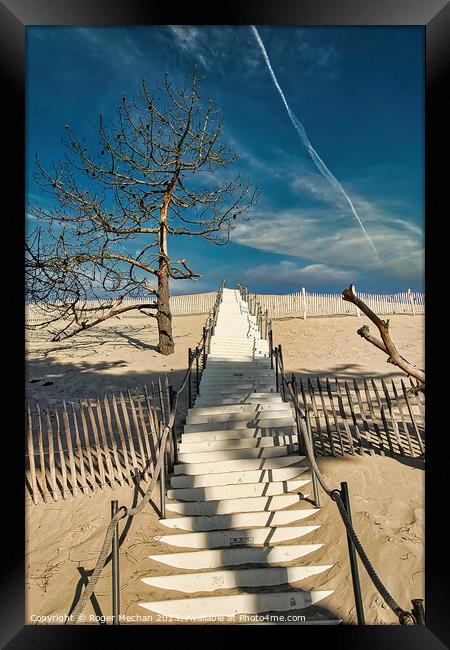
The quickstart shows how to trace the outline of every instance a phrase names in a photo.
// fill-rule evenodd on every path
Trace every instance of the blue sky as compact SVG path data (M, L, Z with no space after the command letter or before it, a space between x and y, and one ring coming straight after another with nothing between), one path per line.
M241 154L234 169L261 192L250 221L237 227L228 246L218 247L195 238L185 241L179 237L169 244L174 255L185 258L200 276L200 280L172 282L173 294L216 289L222 278L231 286L239 279L252 290L265 293L285 293L305 287L311 291L340 291L353 281L360 291L388 292L423 288L424 242L424 35L421 27L258 27L275 73L291 109L303 125L314 148L345 189L378 250L382 268L343 196L320 174L293 127L250 27L164 26L159 27L32 27L27 29L27 200L43 200L31 177L36 152L45 164L62 157L64 151L60 139L68 122L76 135L91 138L100 113L112 116L122 94L134 95L145 76L149 86L160 81L165 68L174 81L190 76L194 62L205 76L200 88L205 101L212 97L224 114L224 140Z

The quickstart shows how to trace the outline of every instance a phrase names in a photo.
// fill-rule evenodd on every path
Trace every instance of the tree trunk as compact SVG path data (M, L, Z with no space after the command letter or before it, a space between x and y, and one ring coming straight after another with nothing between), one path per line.
M164 198L160 219L159 246L160 251L158 277L157 321L158 325L159 341L159 352L164 355L169 355L174 353L174 343L172 335L172 315L170 310L169 275L169 269L167 243L167 209L171 193L171 188Z
M161 259L159 267L158 282L157 318L159 338L159 352L164 355L169 355L174 353L174 343L172 335L172 315L170 310L169 295L169 271L166 259Z

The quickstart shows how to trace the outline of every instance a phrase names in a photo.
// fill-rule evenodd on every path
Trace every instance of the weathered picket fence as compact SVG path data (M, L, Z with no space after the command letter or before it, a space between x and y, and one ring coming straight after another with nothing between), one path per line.
M282 295L278 294L249 294L250 298L256 297L263 311L268 310L268 317L272 318L284 315L295 314L305 318L315 316L358 315L358 311L354 305L343 300L341 293L333 294L322 294L310 292L304 289L295 293ZM423 314L425 310L425 293L409 291L395 294L381 294L357 293L358 297L362 299L377 315L400 314Z
M94 492L107 486L114 489L125 484L132 485L136 473L146 481L150 478L158 457L159 439L170 408L169 389L165 380L150 391L146 389L72 403L64 403L58 407L40 407L39 403L26 409L26 488L34 503L51 501ZM300 406L311 414L314 448L318 456L339 456L369 453L402 457L423 457L425 452L425 426L424 405L419 397L409 392L403 379L387 381L381 378L364 378L352 379L294 376Z
M310 411L315 452L319 456L355 454L387 455L401 457L423 457L425 453L425 408L421 398L409 392L404 380L393 379L389 382L382 378L361 378L357 379L327 378L308 378L292 375L300 406L305 411Z
M195 294L170 296L170 307L173 315L202 314L208 314L213 307L216 297L216 292L209 292ZM48 314L44 306L36 305L26 305L26 323L38 323L44 320ZM121 303L120 307L125 307L129 304L147 304L156 301L154 297L148 298L125 298ZM148 318L145 313L136 310L132 310L116 317L122 319L137 319ZM101 311L102 303L97 300L92 300L83 302L83 308L91 310L97 308Z
M40 407L39 403L27 407L26 418L26 488L35 504L42 498L45 502L92 492L107 485L114 489L118 485L131 484L136 475L148 480L157 461L160 435L170 407L168 382L159 382L151 391L144 389L99 398L63 403L58 407Z

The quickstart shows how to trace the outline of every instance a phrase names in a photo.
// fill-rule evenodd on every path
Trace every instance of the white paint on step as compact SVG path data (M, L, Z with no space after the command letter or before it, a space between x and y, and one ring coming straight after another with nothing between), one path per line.
M209 501L251 497L270 496L292 492L299 490L309 483L310 479L298 479L292 480L264 483L252 483L212 486L192 488L181 488L169 489L166 496L170 499L182 501L194 501L205 502Z
M252 471L230 472L192 476L186 475L172 476L170 480L170 484L172 488L191 488L224 485L233 485L249 483L265 483L275 481L282 481L296 478L309 469L308 466L297 466L284 468L271 470L258 470Z
M156 541L162 543L183 548L196 548L205 549L240 546L272 546L279 543L296 539L311 533L320 527L320 525L313 525L309 526L294 526L251 528L236 530L226 530L186 533L182 533L171 535L160 535L153 537Z
M174 471L175 475L181 474L194 475L199 475L219 473L231 471L250 470L258 470L272 469L290 466L305 460L305 456L293 454L292 455L273 458L252 458L231 460L214 462L206 462L186 464L179 464L174 467Z
M292 584L308 577L322 573L332 567L332 565L318 565L320 566L297 567L268 567L252 569L231 570L185 574L180 574L158 577L145 577L140 579L146 584L161 589L173 590L186 593L211 592L223 589L230 589L240 587L248 587L271 586L285 584Z
M240 614L254 614L272 611L287 612L306 608L319 602L330 595L334 591L315 591L307 592L299 590L270 593L264 592L252 594L242 594L223 596L216 596L160 601L151 603L147 602L140 603L140 606L153 612L179 620L200 620L210 617L224 616L229 617L236 616Z
M252 564L275 565L293 561L305 556L323 547L322 543L310 544L288 545L270 547L248 547L177 553L167 553L149 556L150 559L172 567L189 570L196 570Z
M269 511L280 510L287 507L302 502L306 496L300 493L290 493L281 495L232 499L225 499L218 501L171 503L166 504L166 510L179 514L190 515L205 515L226 514L242 512Z
M228 529L236 529L248 527L268 527L287 525L314 515L319 512L319 508L311 509L301 508L268 512L253 512L237 513L226 515L197 516L185 517L176 517L168 519L161 519L159 523L167 528L178 530L186 530L194 532Z
M273 436L245 437L241 439L228 439L216 441L209 440L194 442L182 442L179 446L179 452L183 453L206 452L224 450L238 449L257 448L270 447L282 445L292 445L296 443L298 439L297 435L287 435Z

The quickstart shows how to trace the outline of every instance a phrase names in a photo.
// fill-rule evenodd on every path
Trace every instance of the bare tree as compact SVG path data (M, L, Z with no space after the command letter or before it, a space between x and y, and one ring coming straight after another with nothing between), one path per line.
M175 87L166 74L162 83L151 92L144 80L137 95L129 101L123 95L114 120L107 122L101 115L96 130L98 143L93 145L75 137L69 124L62 142L65 148L65 158L47 170L36 156L35 180L41 190L52 195L52 208L31 205L28 212L40 224L28 237L26 247L27 297L30 303L39 303L45 315L37 327L52 327L53 341L62 340L126 311L138 309L157 319L160 353L173 354L172 319L169 302L169 279L187 279L200 277L190 267L187 260L170 258L168 242L171 237L186 237L188 246L191 237L199 237L219 245L226 245L238 218L247 219L249 208L255 203L257 193L227 170L239 156L221 142L223 117L211 101L203 102L198 90L198 79L194 70L192 79L181 87ZM149 296L148 303L123 303L124 297L139 298ZM99 301L99 307L89 306L88 299Z
M389 320L384 321L378 316L359 298L355 294L351 286L343 291L342 295L344 300L352 303L362 311L377 327L381 336L381 341L370 334L369 326L365 325L356 331L358 334L379 349L388 355L387 362L395 365L402 369L407 375L417 380L415 391L425 392L425 375L424 371L415 367L400 355L390 335L389 328Z

